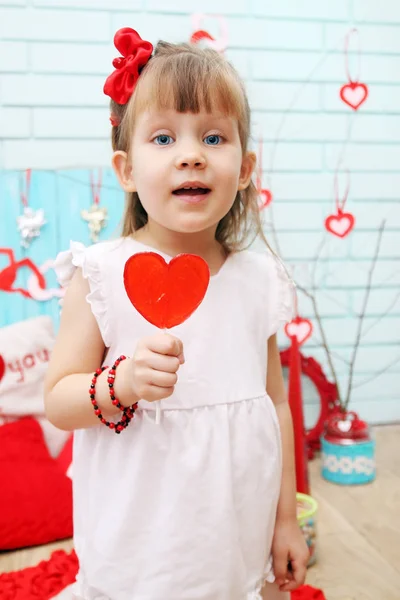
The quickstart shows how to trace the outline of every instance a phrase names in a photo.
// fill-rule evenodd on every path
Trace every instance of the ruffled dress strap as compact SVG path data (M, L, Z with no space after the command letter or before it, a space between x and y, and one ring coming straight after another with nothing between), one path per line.
M270 253L269 260L269 274L268 279L269 297L270 315L268 333L268 337L276 333L281 326L294 318L297 312L297 300L296 285L280 257L274 254Z
M63 288L67 288L77 268L81 268L83 277L88 280L90 292L86 297L87 302L90 304L92 312L96 319L101 334L106 347L110 347L111 343L110 329L110 325L108 317L107 302L99 257L96 251L96 246L85 247L82 243L71 241L69 250L60 252L57 257L54 264L54 268L58 281Z

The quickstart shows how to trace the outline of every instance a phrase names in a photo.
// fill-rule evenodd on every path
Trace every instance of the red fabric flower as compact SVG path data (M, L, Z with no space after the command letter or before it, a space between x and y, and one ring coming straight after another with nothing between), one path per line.
M113 59L113 65L116 69L106 80L103 90L105 94L109 96L117 103L123 105L127 103L133 92L139 76L139 70L148 62L153 50L153 46L150 42L142 40L138 33L131 28L126 27L117 31L114 37L114 44L117 49L123 56Z

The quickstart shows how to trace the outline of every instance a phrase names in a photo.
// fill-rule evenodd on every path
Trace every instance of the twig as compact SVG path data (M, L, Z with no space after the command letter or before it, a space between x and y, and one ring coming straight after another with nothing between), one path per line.
M400 362L400 354L394 361L390 363L380 371L373 373L373 375L362 381L357 384L353 385L353 389L360 387L372 381L384 373L399 362Z
M369 271L368 276L364 299L361 312L358 319L358 328L353 352L350 363L348 386L344 408L345 412L347 410L350 400L354 375L354 369L356 358L360 344L363 324L365 316L372 285L373 275L379 254L381 243L386 221L384 220L380 225L375 251Z
M336 387L339 401L341 403L340 395L340 391L338 379L333 363L331 353L329 349L326 336L322 325L322 321L321 317L319 313L316 297L305 288L302 286L297 284L297 288L303 293L311 300L313 307L314 312L318 325L321 338L322 346L324 348L331 373L333 379Z

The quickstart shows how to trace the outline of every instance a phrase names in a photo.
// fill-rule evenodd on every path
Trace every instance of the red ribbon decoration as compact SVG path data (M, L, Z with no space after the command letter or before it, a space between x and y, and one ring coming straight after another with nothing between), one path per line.
M150 58L153 50L153 46L150 42L142 40L139 34L131 28L126 27L117 31L114 37L114 44L116 48L123 56L113 59L113 65L116 70L107 78L103 89L104 93L112 98L117 103L122 105L126 104L132 95L140 74L140 70L144 67Z
M359 82L360 66L360 46L358 43L358 73L356 78L354 81L351 77L349 69L348 50L349 42L351 35L356 34L358 35L358 29L352 28L345 38L345 66L347 78L349 83L343 85L340 90L340 99L354 110L357 110L364 103L368 96L369 91L367 85Z

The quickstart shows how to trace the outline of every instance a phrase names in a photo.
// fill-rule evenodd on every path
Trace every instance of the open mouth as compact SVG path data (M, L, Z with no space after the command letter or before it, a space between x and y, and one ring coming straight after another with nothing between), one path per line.
M182 187L184 188L179 188L173 191L174 196L175 195L188 196L195 196L204 195L212 191L208 188L198 187Z

